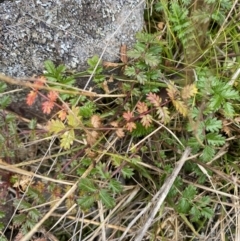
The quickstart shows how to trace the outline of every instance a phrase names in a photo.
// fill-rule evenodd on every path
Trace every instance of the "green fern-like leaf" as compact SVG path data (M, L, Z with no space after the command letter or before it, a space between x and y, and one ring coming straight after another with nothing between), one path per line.
M7 84L3 82L0 82L0 93L3 93L7 88Z
M95 193L93 192L97 191L97 189L93 181L87 178L82 178L80 181L79 186L80 190L84 190L82 191L88 192Z
M188 199L185 198L181 198L177 205L177 208L178 212L183 213L188 213L191 207L191 205L188 200Z
M58 120L54 120L52 119L49 123L49 131L50 133L54 133L56 134L64 130L65 128L65 126L63 122L57 119Z
M66 85L69 86L73 86L74 85L76 81L74 77L72 76L68 76L64 78L63 77L61 83Z
M232 4L231 0L223 0L221 1L220 2L220 7L223 13L224 12L230 10L232 6Z
M101 74L95 74L93 80L94 83L99 84L100 84L104 82L106 78L105 75Z
M146 47L145 44L139 42L135 44L134 49L130 50L127 52L127 56L131 58L136 59L140 58L144 52Z
M218 109L219 111L219 109L224 102L224 98L220 95L219 94L215 94L211 99L209 103L209 107L208 105L209 109L210 109L216 112Z
M209 196L203 196L199 202L199 204L202 208L203 207L207 206L210 202L211 200Z
M137 75L140 70L144 71L146 72L144 72L147 77L148 69L148 64L147 66L144 59L138 59L138 60L135 64L135 66L137 70L135 75Z
M60 136L61 140L61 142L60 146L65 149L65 150L70 149L71 145L72 145L74 140L75 140L75 133L73 129L70 130L65 132Z
M199 221L199 220L201 216L201 212L195 204L190 210L189 212L191 216L191 220L194 222Z
M61 64L62 65L60 65L55 68L55 72L57 75L57 77L60 77L62 73L63 74L65 72L66 68L66 66L65 66Z
M40 219L41 215L39 210L35 209L31 209L28 214L31 219L36 222Z
M147 85L149 84L147 83L143 86L142 91L142 93L145 94L151 93L149 92L155 93L159 92L159 88L155 86L151 85Z
M155 5L155 10L158 12L160 12L164 10L164 8L161 2L157 2Z
M28 226L26 225L24 224L26 223L22 224L21 231L22 234L25 235L30 231Z
M28 209L32 207L32 205L26 201L25 200L21 200L21 202L18 201L20 200L14 200L14 206L17 207L19 208L17 209Z
M24 227L25 225L28 229L29 230L33 229L33 228L36 224L36 222L35 222L31 219L29 217L23 225Z
M121 171L122 174L124 178L131 178L132 177L134 173L133 168L131 168L126 166L122 168Z
M88 118L92 116L96 109L96 105L93 102L89 101L85 103L84 106L81 106L79 112L80 115L84 118Z
M193 199L195 197L196 193L196 187L192 186L194 185L190 185L183 191L182 195L184 198Z
M126 76L131 76L129 77L134 76L136 75L135 67L131 66L127 66L124 73Z
M143 126L140 122L136 122L135 125L136 123L136 129L133 129L133 131L131 133L132 136L135 137L140 137L145 136L152 132L154 129L154 128L150 126L150 127L147 128Z
M146 73L142 72L139 72L136 76L137 79L139 83L144 85L147 81L147 78Z
M207 142L210 144L208 145L219 146L224 145L226 140L224 139L226 138L221 135L216 133L208 133L206 136Z
M211 87L212 91L211 92L213 95L211 99L210 98L209 108L214 111L216 111L222 107L224 108L224 111L226 115L233 116L234 112L232 105L229 102L228 104L229 100L235 100L239 98L239 94L238 91L234 90L229 84L223 82L216 78L210 78L211 82Z
M80 198L77 200L77 202L83 210L87 210L87 209L91 208L96 200L94 196L84 196Z
M158 62L160 60L160 56L159 55L162 51L162 46L157 42L156 46L155 44L149 47L148 52L149 53L157 57L158 57Z
M159 64L159 60L160 60L158 56L155 56L149 53L146 53L145 56L145 63L150 66L153 67L158 65Z
M33 187L29 187L28 190L28 192L27 193L30 198L33 198L36 203L43 203L45 201L43 196L42 193L41 194L38 190L31 188Z
M48 73L51 74L55 74L55 67L54 63L50 60L48 60L44 62L44 66Z
M47 72L44 74L47 79L53 82L55 82L68 85L71 86L75 83L75 79L71 76L67 77L66 74L66 66L62 65L60 65L56 67L52 61L48 60L44 62L44 66Z
M102 62L100 60L99 62L99 57L96 55L94 56L87 61L89 66L88 71L87 69L88 73L96 75L100 75L101 74L103 70L102 66ZM98 67L97 65L98 63Z
M205 126L207 131L213 132L217 132L222 128L222 124L221 120L217 120L217 118L215 117L213 118L208 118L205 122Z
M194 40L193 29L192 24L188 17L188 12L187 8L180 6L175 0L171 5L169 17L170 22L172 22L173 26L173 30L176 32L178 37L181 41L185 47L187 43L188 48L191 41L193 38Z
M152 42L155 38L154 35L144 32L140 32L136 34L136 37L139 42L146 43Z
M100 175L102 179L109 179L111 175L110 174L107 170L106 172L106 164L104 163L100 163L102 162L98 163L97 167L96 165L96 170L98 170L98 172Z
M204 162L207 162L211 160L214 156L216 152L214 148L212 147L214 146L205 146L202 153L200 157Z
M27 215L23 213L15 215L14 215L13 219L13 223L17 226L19 226L23 224L27 219Z
M111 179L109 182L109 189L114 193L119 193L121 192L123 188L121 183L118 181L114 179Z
M89 158L84 158L81 160L81 164L85 167L89 167L92 162L93 161Z
M171 188L167 196L169 198L167 199L171 199L175 197L178 193L178 189L182 187L183 183L181 178L182 177L178 176L175 181L173 186ZM170 174L172 171L172 167L170 165L166 165L165 167L164 165L164 172ZM163 180L162 183L165 180L167 175L162 175L165 176L161 179Z
M96 55L92 56L94 57L88 59L88 61L87 61L89 66L94 67L95 67L99 60L99 57Z
M239 97L239 96L238 92L231 87L232 86L228 84L221 81L217 79L215 79L215 80L212 84L212 88L214 92L218 95L219 95L223 98L227 100L232 99L238 99Z
M139 54L142 54L146 51L146 44L142 42L139 38L138 40L140 40L135 44L134 49L136 54L136 50ZM130 55L132 54L131 50L129 51L128 52L128 56L131 57L135 58L135 57ZM142 55L138 56L140 57ZM144 36L146 36L145 34Z
M3 95L2 97L1 95L0 102L0 106L3 110L4 109L8 106L10 105L11 101L11 97L7 95Z
M149 70L147 74L149 79L157 82L154 82L148 83L152 85L152 89L154 87L160 86L160 83L158 82L159 78L163 77L162 76L162 72L158 69L157 70L155 69L151 69L153 70ZM156 84L158 86L153 86ZM164 85L165 84L161 85L164 86Z
M203 209L202 207L201 214L201 215L208 219L212 218L212 217L214 213L213 209L212 209L209 207L204 207Z
M229 102L227 102L223 104L223 112L226 118L233 118L233 117L235 113L235 111L232 104Z
M110 208L109 209L115 206L115 202L114 200L110 195L107 190L103 189L101 189L99 193L99 196L101 200L106 207L106 208Z
M6 115L5 120L7 123L14 125L17 125L15 123L11 123L16 119L16 116L10 113ZM14 128L14 133L16 130L16 128Z

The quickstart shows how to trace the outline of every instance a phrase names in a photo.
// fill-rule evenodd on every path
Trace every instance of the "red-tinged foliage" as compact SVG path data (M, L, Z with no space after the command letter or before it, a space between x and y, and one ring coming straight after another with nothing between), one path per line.
M46 82L46 78L44 76L40 76L42 77L37 78L34 84L35 84L36 88L36 89L40 89Z
M148 128L151 124L152 123L152 119L151 115L147 114L148 115L144 115L141 119L141 122L144 127Z
M47 96L49 100L50 101L55 102L57 100L58 94L56 91L50 91Z
M126 125L126 129L131 132L134 130L132 129L136 129L136 124L133 122L128 122Z
M116 133L119 138L123 138L125 136L125 132L124 134L123 128L118 128L116 131Z
M178 95L179 95L179 91L178 90L174 84L175 83L170 82L172 83L168 84L167 90L168 96L169 96L171 100L175 100Z
M99 115L93 115L91 118L91 123L94 128L98 128L101 127L101 119Z
M42 103L42 107L43 113L48 114L50 114L54 106L54 102L50 101L44 101L46 102Z
M136 105L138 113L140 113L140 114L148 111L148 107L147 107L146 103L138 101L137 105Z
M30 91L28 95L27 96L26 101L27 105L32 106L32 105L34 102L36 98L38 93L36 92L38 91L32 91L34 90Z
M162 101L160 97L154 93L152 93L150 92L147 96L147 100L149 100L151 104L152 104L156 107L160 107L161 103L161 101Z
M65 120L67 115L67 111L63 109L62 110L58 112L58 116L61 121L64 121Z
M99 135L99 133L95 131L90 131L92 132L88 132L87 135L87 143L91 146L95 144Z
M190 84L192 85L188 85L184 86L184 87L181 91L181 96L184 100L189 99L195 95L197 94L198 90L196 86L194 85L196 84Z
M35 86L34 90L30 91L30 92L27 96L26 101L27 105L31 106L34 102L38 94L38 89L46 83L46 78L42 76L35 81ZM47 95L48 101L46 101L42 103L42 107L43 113L48 114L50 114L58 97L58 93L55 91L49 91L49 93ZM63 120L66 118L66 113L65 115L63 111L59 116L60 119Z
M110 125L116 128L118 127L119 123L117 121L113 121L109 123L111 124Z
M123 118L127 121L129 121L134 118L134 116L132 112L128 111L123 113Z

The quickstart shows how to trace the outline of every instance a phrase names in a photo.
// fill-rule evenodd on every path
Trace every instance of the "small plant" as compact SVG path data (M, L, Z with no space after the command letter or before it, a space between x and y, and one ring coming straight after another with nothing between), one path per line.
M32 204L28 202L24 201L22 201L18 204L17 202L16 205L16 206L20 212L20 213L14 216L14 220L13 221L15 226L17 227L21 227L21 229L22 230L18 231L22 233L22 235L26 235L36 224L40 219L41 217L40 211L34 208L32 208ZM25 209L29 211L24 211Z
M63 99L69 103L64 102L62 106L58 105L61 95L51 90L46 94L46 100L42 105L43 112L49 114L56 106L61 110L48 122L48 133L57 135L60 140L60 147L68 151L77 143L81 143L81 149L88 157L82 161L76 172L81 177L101 150L101 144L109 131L113 130L118 138L123 138L127 133L131 134L134 138L143 137L151 133L158 124L169 126L177 114L185 123L182 129L192 133L191 137L183 141L192 147L193 153L201 153L200 158L205 162L211 160L216 152L216 148L225 144L225 137L221 134L222 128L221 118L212 118L211 113L222 113L228 118L234 116L234 110L228 99L236 100L239 93L230 86L215 78L207 78L200 72L196 72L199 80L196 84L189 84L180 87L173 82L162 78L162 74L158 69L161 63L158 55L162 50L155 35L138 35L138 41L133 50L129 51L128 56L134 60L126 67L125 72L128 76L134 78L137 82L132 85L124 84L123 89L127 96L134 95L125 104L122 110L114 110L118 115L114 119L113 112L99 114L98 104L90 99L86 98L79 102L74 101L75 105L71 105L72 94ZM122 161L116 166L112 160L113 170L109 169L104 163L100 162L92 169L87 178L81 179L79 183L80 197L76 200L82 208L87 210L99 200L108 208L114 207L115 203L113 196L120 193L123 186L113 178L114 168L120 169L116 172L130 179L135 170L139 170L140 166L131 163L132 169ZM209 199L202 199L192 203L185 198L186 189L177 205L176 210L181 213L188 214L196 221L202 217L209 218L211 212L208 207ZM64 68L55 67L47 61L47 70L51 72L51 76L47 71L45 76L55 81L59 78L64 79L59 73L63 74ZM36 89L28 95L27 102L32 104L36 95L41 93ZM95 69L94 64L98 64L98 58L94 57L90 62L89 74ZM168 96L163 100L158 92L164 87ZM192 170L200 175L197 166L191 165ZM102 67L97 67L97 75L102 73ZM142 175L149 176L148 172L142 169ZM64 85L61 90L67 90L69 85ZM46 85L49 82L45 79L40 82ZM141 100L138 95L133 93L141 93ZM183 208L185 202L188 208ZM192 196L196 194L195 188ZM73 84L70 80L69 87ZM107 123L109 115L111 119ZM195 211L199 215L193 215ZM101 185L98 184L101 179ZM203 212L207 211L208 215Z
M210 203L210 197L206 196L202 197L198 200L196 199L197 191L196 187L190 185L182 192L182 196L178 203L176 207L178 212L183 214L187 214L190 215L190 220L193 222L199 222L199 220L203 217L207 219L210 219L213 215L213 210L209 207Z
M188 130L193 132L194 136L189 139L189 144L193 149L194 152L199 152L199 150L203 148L202 153L200 157L203 161L210 161L216 153L217 147L222 146L226 143L226 139L223 134L223 124L222 122L223 118L233 118L235 114L234 106L232 105L233 101L238 99L239 93L227 83L213 76L211 76L209 72L207 77L199 72L199 80L197 83L198 88L200 91L196 98L196 102L200 102L199 107L193 107L190 117L190 121L188 126ZM215 113L215 117L213 116Z
M14 159L18 147L19 139L18 133L17 130L16 119L14 115L10 113L5 111L8 106L10 105L11 101L11 99L9 95L4 94L4 90L5 91L7 87L4 83L0 83L0 93L3 95L0 100L0 109L1 113L0 114L0 125L2 132L1 130L0 137L0 145L1 151L0 158L4 158L6 162L11 163L12 163L12 159Z
M132 58L136 62L132 65L127 66L125 70L125 75L136 79L138 83L142 85L141 88L141 93L155 92L159 91L160 86L161 87L165 85L162 82L164 77L161 71L161 64L162 60L161 55L163 44L157 37L157 35L153 35L145 33L139 33L136 37L138 41L137 42L133 49L127 52L128 57Z
M102 63L97 55L94 56L87 61L89 66L89 68L87 70L88 73L92 75L93 75L93 82L95 82L97 84L101 84L105 79L105 75L103 74L103 70Z

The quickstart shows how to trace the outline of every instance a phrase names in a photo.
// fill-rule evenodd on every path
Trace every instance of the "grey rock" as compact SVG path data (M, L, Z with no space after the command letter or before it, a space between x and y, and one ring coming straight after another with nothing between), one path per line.
M109 61L117 61L121 44L126 44L130 46L134 43L136 32L141 30L143 26L143 18L144 0L14 0L0 2L0 72L16 77L29 76L41 73L43 69L43 64L45 60L50 59L56 63L62 63L66 65L71 69L82 70L86 67L86 60L96 54L100 56L104 52L102 59Z

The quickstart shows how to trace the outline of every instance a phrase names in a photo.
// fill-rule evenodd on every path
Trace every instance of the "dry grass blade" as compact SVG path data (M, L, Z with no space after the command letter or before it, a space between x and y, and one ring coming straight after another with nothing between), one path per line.
M190 152L191 151L189 147L187 147L178 163L176 165L172 173L166 180L164 184L161 188L155 195L152 199L153 209L146 223L139 233L137 237L136 236L135 241L141 241L143 238L148 229L153 222L153 220L157 213L159 209L166 197L176 178L185 162L187 157L189 156Z
M66 192L64 196L55 204L41 220L32 228L30 232L29 232L19 241L26 241L30 240L33 235L51 215L61 204L62 202L76 190L80 179L68 190L70 191ZM86 170L86 172L90 172L92 166L90 166L89 169Z
M80 180L83 178L87 177L88 175L94 167L94 164L91 164L81 177L77 180L74 184L65 194L47 213L46 214L31 230L30 232L21 239L21 241L28 241L32 236L43 224L51 215L63 202L66 198L72 194L77 188ZM96 163L100 161L101 159L105 154L112 146L117 140L117 138L115 138L109 145L106 151L101 154L96 162Z
M42 180L50 181L54 183L59 183L61 184L68 185L72 186L73 184L73 183L63 180L59 180L51 178L45 176L39 175L35 173L21 169L13 165L8 165L10 164L5 163L0 160L0 169L3 170L22 175L30 177L34 177L39 178Z
M111 98L120 97L124 97L127 95L123 94L115 94L117 95L111 94L113 95L105 94L97 94L96 92L86 91L88 90L83 90L76 88L71 88L74 90L63 90L59 88L54 88L46 86L40 86L25 80L15 79L4 75L0 73L0 80L11 85L17 85L32 88L37 88L47 90L53 90L60 93L80 95L92 97L107 97ZM62 85L58 83L58 86L65 86L63 85ZM49 83L51 82L49 81L48 81ZM31 78L30 80L32 80Z
M236 205L235 209L236 217L236 232L235 241L236 241L240 240L240 210L239 206L240 202L239 203L239 198L234 198L236 199L233 199L235 205ZM239 196L239 193L238 186L236 183L234 189L235 189L235 193L233 193L237 196Z

